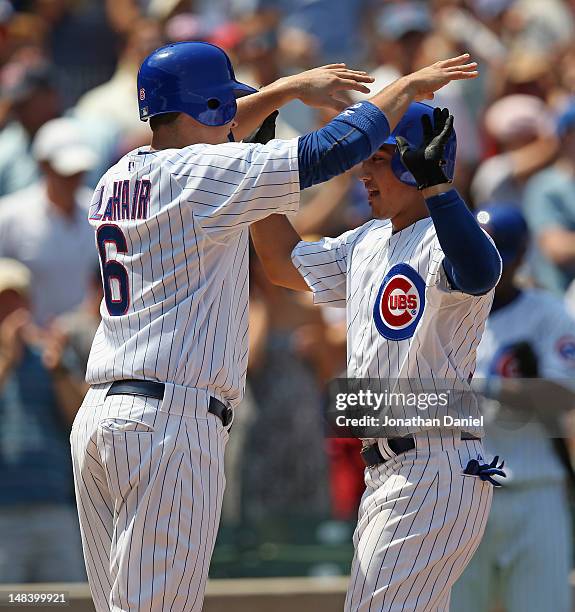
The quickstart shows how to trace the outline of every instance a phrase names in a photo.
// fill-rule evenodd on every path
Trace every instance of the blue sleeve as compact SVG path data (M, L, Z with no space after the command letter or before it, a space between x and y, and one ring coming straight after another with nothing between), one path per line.
M385 141L389 137L390 129L387 119L381 110L369 102L362 102L352 106L341 113L321 129L300 137L298 143L298 155L300 188L303 189L328 180L348 170L371 156Z
M501 259L495 246L478 224L475 218L454 188L446 193L426 199L426 203L433 221L438 239L445 256L443 266L449 281L452 287L470 295L482 295L491 290L498 282L501 272Z

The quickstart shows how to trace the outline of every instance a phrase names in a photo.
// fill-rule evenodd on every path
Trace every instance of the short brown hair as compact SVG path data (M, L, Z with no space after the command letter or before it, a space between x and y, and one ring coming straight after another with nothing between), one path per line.
M150 126L153 132L161 126L170 124L174 122L179 117L180 113L178 112L170 112L157 115L150 118Z

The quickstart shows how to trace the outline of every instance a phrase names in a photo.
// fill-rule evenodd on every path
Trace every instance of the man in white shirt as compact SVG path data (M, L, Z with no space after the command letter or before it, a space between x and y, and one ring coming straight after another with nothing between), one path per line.
M91 274L97 262L93 247L93 234L86 217L91 191L81 186L84 173L92 168L96 161L96 155L83 141L75 120L60 118L46 123L38 132L32 147L33 154L41 168L43 180L0 200L0 256L12 258L24 263L32 272L31 301L33 317L39 325L45 325L55 317L76 308L85 297Z

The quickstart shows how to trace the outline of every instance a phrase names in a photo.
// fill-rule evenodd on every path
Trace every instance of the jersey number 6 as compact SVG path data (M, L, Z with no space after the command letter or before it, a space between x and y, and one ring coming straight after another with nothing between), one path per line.
M129 282L128 273L125 267L119 262L113 259L107 259L106 244L114 244L117 253L127 253L127 245L125 236L118 226L105 224L99 227L96 236L97 243L101 264L103 280L103 285L105 300L108 311L111 316L121 316L127 312L129 305Z

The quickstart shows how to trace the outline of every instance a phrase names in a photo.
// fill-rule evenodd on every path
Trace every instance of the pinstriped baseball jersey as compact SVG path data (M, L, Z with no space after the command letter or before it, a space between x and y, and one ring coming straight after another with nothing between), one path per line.
M475 354L493 298L493 291L477 298L451 289L442 265L444 257L431 218L425 218L394 234L390 221L374 220L337 238L298 244L291 255L295 265L313 291L315 302L347 307L348 377L390 380L399 387L423 381L423 391L428 381L448 380L458 391L467 388L475 367ZM451 588L468 563L482 536L492 499L491 484L462 474L470 460L482 461L484 452L480 441L463 442L458 431L415 425L385 435L402 435L409 431L414 433L414 450L395 455L382 437L376 442L385 462L365 469L366 489L359 508L350 581L344 608L346 612L397 612L409 610L420 612L448 612ZM402 407L390 406L390 417L405 417ZM477 404L471 401L466 416L479 416ZM465 427L467 431L482 436L482 428ZM441 416L440 406L435 407L432 417Z
M271 214L296 212L299 202L297 143L295 139L288 141L272 140L267 145L235 143L200 145L158 151L136 150L126 155L104 175L97 186L90 210L90 222L94 227L100 256L105 295L101 308L102 322L95 337L87 369L87 382L94 384L129 378L149 379L202 389L234 406L242 399L247 362L248 290L248 225Z
M453 380L458 389L466 388L475 368L475 354L493 298L493 291L477 297L450 289L442 264L444 257L431 218L425 218L394 234L390 221L374 220L335 239L326 238L314 243L299 242L292 254L294 263L314 293L314 302L347 308L347 328L348 376L354 378L427 380L444 379ZM476 405L470 402L468 416L479 416ZM465 427L467 431L482 436L482 429ZM421 431L420 426L406 428L412 432ZM390 416L404 416L391 408ZM439 406L433 415L440 415Z
M102 318L89 358L87 379L92 385L74 421L71 439L75 483L83 545L90 587L97 612L127 610L200 612L219 520L225 483L223 458L229 430L209 409L211 396L234 406L242 399L247 361L248 301L248 225L270 214L296 211L299 200L297 141L272 141L264 145L233 143L157 151L137 150L127 155L101 178L91 205L90 220L95 229L104 287ZM108 394L112 381L137 378L163 382L163 399Z
M520 342L528 342L537 356L540 377L545 378L573 386L573 378L575 374L575 321L567 312L562 301L546 291L528 288L509 304L493 312L487 320L485 331L477 351L477 378L492 376L519 377L519 371L509 348ZM558 482L564 482L565 470L543 425L533 423L518 429L501 428L487 423L485 445L487 450L496 449L505 458L507 475L505 486Z
M506 478L501 492L495 495L484 538L472 560L453 590L452 612L483 612L489 609L497 592L503 608L509 612L537 612L544 610L567 612L572 610L569 577L572 566L572 521L566 487L566 469L557 453L555 442L541 424L532 421L523 426L486 421L484 444L488 455L495 450L505 459ZM511 302L492 312L487 321L484 334L477 351L477 377L519 377L519 367L510 347L520 342L527 342L536 354L540 377L572 386L575 372L575 321L567 312L562 301L546 291L526 288ZM497 416L500 404L490 401L489 406Z

